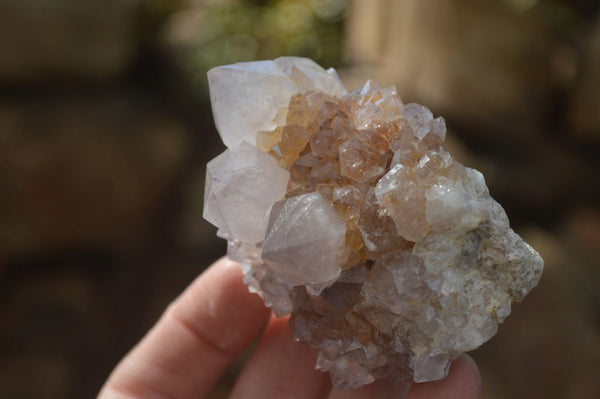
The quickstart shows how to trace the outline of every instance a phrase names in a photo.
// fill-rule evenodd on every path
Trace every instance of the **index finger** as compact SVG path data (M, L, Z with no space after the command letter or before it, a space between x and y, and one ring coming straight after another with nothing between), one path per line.
M226 367L260 331L266 323L270 313L258 296L249 292L243 281L239 264L222 258L196 279L167 309L157 323L143 339L121 362L112 373L99 395L99 399L118 398L176 398L201 397L211 388Z

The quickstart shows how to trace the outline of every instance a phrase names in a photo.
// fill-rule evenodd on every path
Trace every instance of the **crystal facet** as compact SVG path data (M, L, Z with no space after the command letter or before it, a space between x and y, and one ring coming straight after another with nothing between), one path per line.
M519 301L539 282L544 266L540 255L512 231L503 208L490 196L482 174L457 162L443 146L447 124L422 104L403 105L394 88L384 88L372 81L347 94L334 70L325 71L311 60L284 56L273 61L260 61L219 67L208 72L215 123L226 146L231 147L208 164L204 217L219 228L218 235L228 240L228 256L240 262L250 291L258 293L279 317L291 313L290 323L294 336L315 346L319 352L316 367L329 372L334 385L345 390L359 387L381 378L398 384L436 380L446 376L451 360L489 340L510 312L512 303Z
M336 213L332 205L320 193L316 192L293 197L274 204L269 223L268 232L263 245L262 257L268 267L274 271L285 281L293 285L326 283L337 278L341 271L340 264L344 256L346 225L342 217Z
M208 73L211 101L215 123L225 145L231 147L245 140L254 145L257 131L269 131L285 123L285 113L280 112L286 107L292 95L312 90L318 90L334 96L345 94L345 89L334 70L326 71L309 59L294 57L282 57L272 61L246 62L212 68Z
M282 169L272 157L247 142L242 143L229 149L211 161L207 166L207 172L205 196L204 218L220 228L223 235L247 243L258 243L264 241L271 205L285 194L289 173Z

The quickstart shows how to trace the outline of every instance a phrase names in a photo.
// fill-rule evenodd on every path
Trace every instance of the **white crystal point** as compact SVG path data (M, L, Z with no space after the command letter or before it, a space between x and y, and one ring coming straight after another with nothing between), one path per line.
M257 61L216 67L208 71L208 78L212 108L216 127L225 145L231 147L244 141L255 144L255 136L258 131L270 131L284 121L277 117L279 110L287 105L291 96L297 92L297 86L271 61Z
M207 168L204 208L204 218L218 227L223 235L248 243L258 243L264 239L268 221L268 215L272 205L284 196L289 178L289 173L280 167L276 161L271 156L248 143L244 142L227 150L208 163Z
M441 177L429 188L425 191L426 205L426 219L434 231L442 231L450 229L457 231L467 232L475 228L486 219L486 209L487 203L480 199L483 194L487 194L487 190L481 173L469 168L465 168L465 175L462 179L456 180Z
M331 204L317 192L315 192L287 199L276 203L273 207L262 254L264 262L287 282L294 285L305 284L316 284L330 281L338 277L341 271L340 262L344 252L346 227L344 221L336 212Z
M338 97L346 94L346 90L341 81L336 71L332 68L325 70L311 59L298 57L280 57L274 60L275 64L290 78L298 88L300 93L312 90L319 90L330 95Z
M431 132L439 136L442 142L444 142L446 135L446 123L444 118L440 116L440 117L435 118L431 123Z
M424 138L426 134L430 132L433 120L433 114L428 108L422 105L414 103L409 103L402 109L402 115L412 129L415 136L420 139ZM445 128L444 130L444 138L445 136Z
M275 60L246 62L212 68L207 73L214 119L218 131L225 145L231 147L244 141L254 144L257 131L271 131L285 122L285 112L279 112L286 108L292 95L310 90L319 90L334 96L345 95L345 89L334 70L325 70L309 59L297 57L282 57Z

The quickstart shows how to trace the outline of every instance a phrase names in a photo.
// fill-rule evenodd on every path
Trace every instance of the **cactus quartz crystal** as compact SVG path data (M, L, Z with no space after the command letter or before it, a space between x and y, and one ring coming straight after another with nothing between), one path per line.
M329 371L333 384L342 389L356 388L382 378L397 384L435 380L446 377L451 361L465 351L473 350L491 338L510 311L512 302L519 301L538 283L544 266L540 255L511 229L504 209L490 196L482 174L455 161L443 144L446 132L444 118L435 118L427 107L417 104L403 104L393 87L384 88L372 81L348 94L334 69L325 70L307 58L284 57L271 61L247 62L213 68L208 74L215 123L227 150L207 164L204 217L219 228L218 235L228 241L228 257L241 263L248 289L259 294L278 317L290 314L290 325L295 338L310 343L318 350L317 369Z

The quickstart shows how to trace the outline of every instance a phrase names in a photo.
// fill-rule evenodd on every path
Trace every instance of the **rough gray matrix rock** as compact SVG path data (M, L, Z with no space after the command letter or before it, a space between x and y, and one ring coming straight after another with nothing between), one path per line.
M437 380L446 376L451 361L465 351L473 350L491 338L511 311L511 303L520 300L538 283L544 266L540 255L512 231L503 208L490 196L482 174L455 161L443 146L446 130L443 117L434 118L430 110L419 104L402 104L394 88L383 88L370 80L361 88L347 94L334 69L325 70L307 58L283 57L275 60L243 63L213 68L208 74L212 104L217 128L228 149L208 164L204 217L219 228L218 235L228 240L228 256L241 263L249 289L259 294L278 316L291 314L290 322L295 338L315 345L319 352L316 368L329 371L333 384L342 389L357 388L381 378L399 384Z

